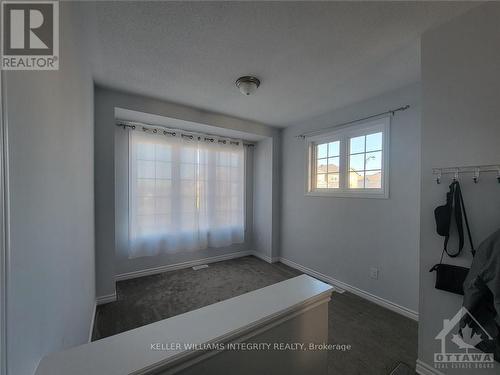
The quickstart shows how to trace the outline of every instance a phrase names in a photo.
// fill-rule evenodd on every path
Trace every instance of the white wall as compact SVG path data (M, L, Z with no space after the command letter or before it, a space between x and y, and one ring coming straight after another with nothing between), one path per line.
M420 89L418 85L414 85L326 114L318 118L287 128L283 133L282 218L282 239L281 256L306 267L414 311L418 310L418 270L419 202L420 99ZM306 131L319 129L388 110L407 104L412 105L409 110L397 113L392 120L391 129L390 164L390 199L320 197L305 196L306 167L306 154L303 140L299 140L294 137ZM379 268L379 280L370 279L370 270L372 266Z
M252 228L254 223L252 210L251 199L258 199L259 194L252 192L253 183L252 178L253 165L252 158L254 153L258 155L258 151L248 151L247 182L247 223L246 240L244 244L238 244L223 248L208 249L132 259L128 259L128 236L127 159L127 132L115 125L115 108L119 108L203 124L255 134L261 137L277 137L280 133L275 129L264 125L154 99L121 92L97 86L95 90L95 170L96 218L96 248L97 296L105 296L115 293L115 275L143 270L151 268L244 251L254 250L252 238L255 232ZM272 166L273 153L267 162Z
M443 319L451 319L462 304L462 297L434 289L435 274L427 272L439 259L442 247L442 237L436 235L432 209L444 203L448 183L437 184L433 181L432 167L440 167L500 163L500 26L500 3L491 3L474 9L442 26L423 35L422 42L422 157L421 216L419 359L432 366L433 353L439 350L439 342L434 338L443 327ZM485 174L478 185L473 184L471 176L463 179L462 188L473 235L476 245L488 235L500 227L500 186L496 181L496 174ZM446 263L470 266L471 256L467 250L455 260L446 259ZM472 374L471 370L440 370L448 374L462 373ZM498 374L498 364L495 370L477 370L477 374Z
M8 292L8 364L8 375L32 375L42 355L87 342L95 298L93 203L93 87L91 75L87 67L81 20L76 5L62 2L60 6L60 70L51 72L10 71L5 73L6 83L6 114L9 141L10 237Z

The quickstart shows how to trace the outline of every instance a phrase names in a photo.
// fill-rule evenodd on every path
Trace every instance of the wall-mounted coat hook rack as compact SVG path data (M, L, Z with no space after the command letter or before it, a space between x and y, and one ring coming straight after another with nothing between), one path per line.
M433 173L436 177L436 183L439 184L442 182L442 175L453 175L452 181L458 181L460 176L464 174L471 174L473 181L475 184L479 183L481 174L486 173L495 172L497 175L496 179L500 185L500 164L496 165L489 165L467 166L452 167L438 168L433 168Z

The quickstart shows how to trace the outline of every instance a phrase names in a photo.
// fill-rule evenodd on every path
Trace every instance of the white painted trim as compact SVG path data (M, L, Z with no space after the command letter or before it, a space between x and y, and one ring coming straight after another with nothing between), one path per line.
M255 251L251 253L253 254L252 255L268 263L272 263L271 264L276 262L280 260L279 259L278 257L273 257L273 258L259 252Z
M152 275L165 272L170 271L181 269L188 268L198 265L205 264L227 260L252 255L255 253L251 251L243 251L239 252L227 254L200 259L173 264L170 264L152 268L115 275L115 281L120 281L140 277Z
M89 330L88 340L89 344L92 340L92 336L95 320L96 313L97 307L97 300L94 304L92 314Z
M8 156L9 152L8 141L8 128L7 107L6 103L7 99L6 92L5 72L1 70L0 75L0 142L2 151L0 155L0 253L0 375L7 375L7 313L8 293L10 270L10 224L9 183L9 169Z
M96 305L99 305L111 302L115 302L117 299L116 291L112 294L101 296L96 298Z
M445 375L445 374L424 362L419 359L417 359L416 364L416 373L420 375Z
M412 310L380 297L348 284L301 265L285 258L281 257L278 259L283 263L318 279L328 283L333 286L337 292L343 293L344 291L348 291L374 303L414 320L418 322L418 312Z

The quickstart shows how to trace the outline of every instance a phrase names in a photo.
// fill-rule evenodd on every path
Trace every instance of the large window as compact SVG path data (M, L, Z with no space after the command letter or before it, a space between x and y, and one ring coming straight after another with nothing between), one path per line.
M144 256L183 250L194 250L212 247L220 247L243 242L244 238L244 154L242 142L232 142L228 140L207 139L200 137L184 137L179 134L135 130L130 132L129 151L129 217L130 257Z
M372 121L340 128L331 132L309 137L307 139L308 166L306 194L311 195L329 195L334 196L388 198L388 151L390 124L390 118L387 117Z

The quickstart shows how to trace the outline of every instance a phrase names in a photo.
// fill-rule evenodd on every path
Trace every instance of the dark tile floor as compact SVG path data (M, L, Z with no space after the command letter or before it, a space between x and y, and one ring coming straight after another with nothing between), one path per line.
M246 257L210 264L208 268L195 271L191 268L123 281L117 283L117 301L99 306L96 313L93 340L99 339L189 311L291 278L302 273L280 263L270 264L254 257ZM406 364L414 371L417 354L417 323L409 319L349 293L340 294L334 293L329 308L329 343L351 344L353 350L346 352L329 352L329 373L341 375L387 375L401 362Z

